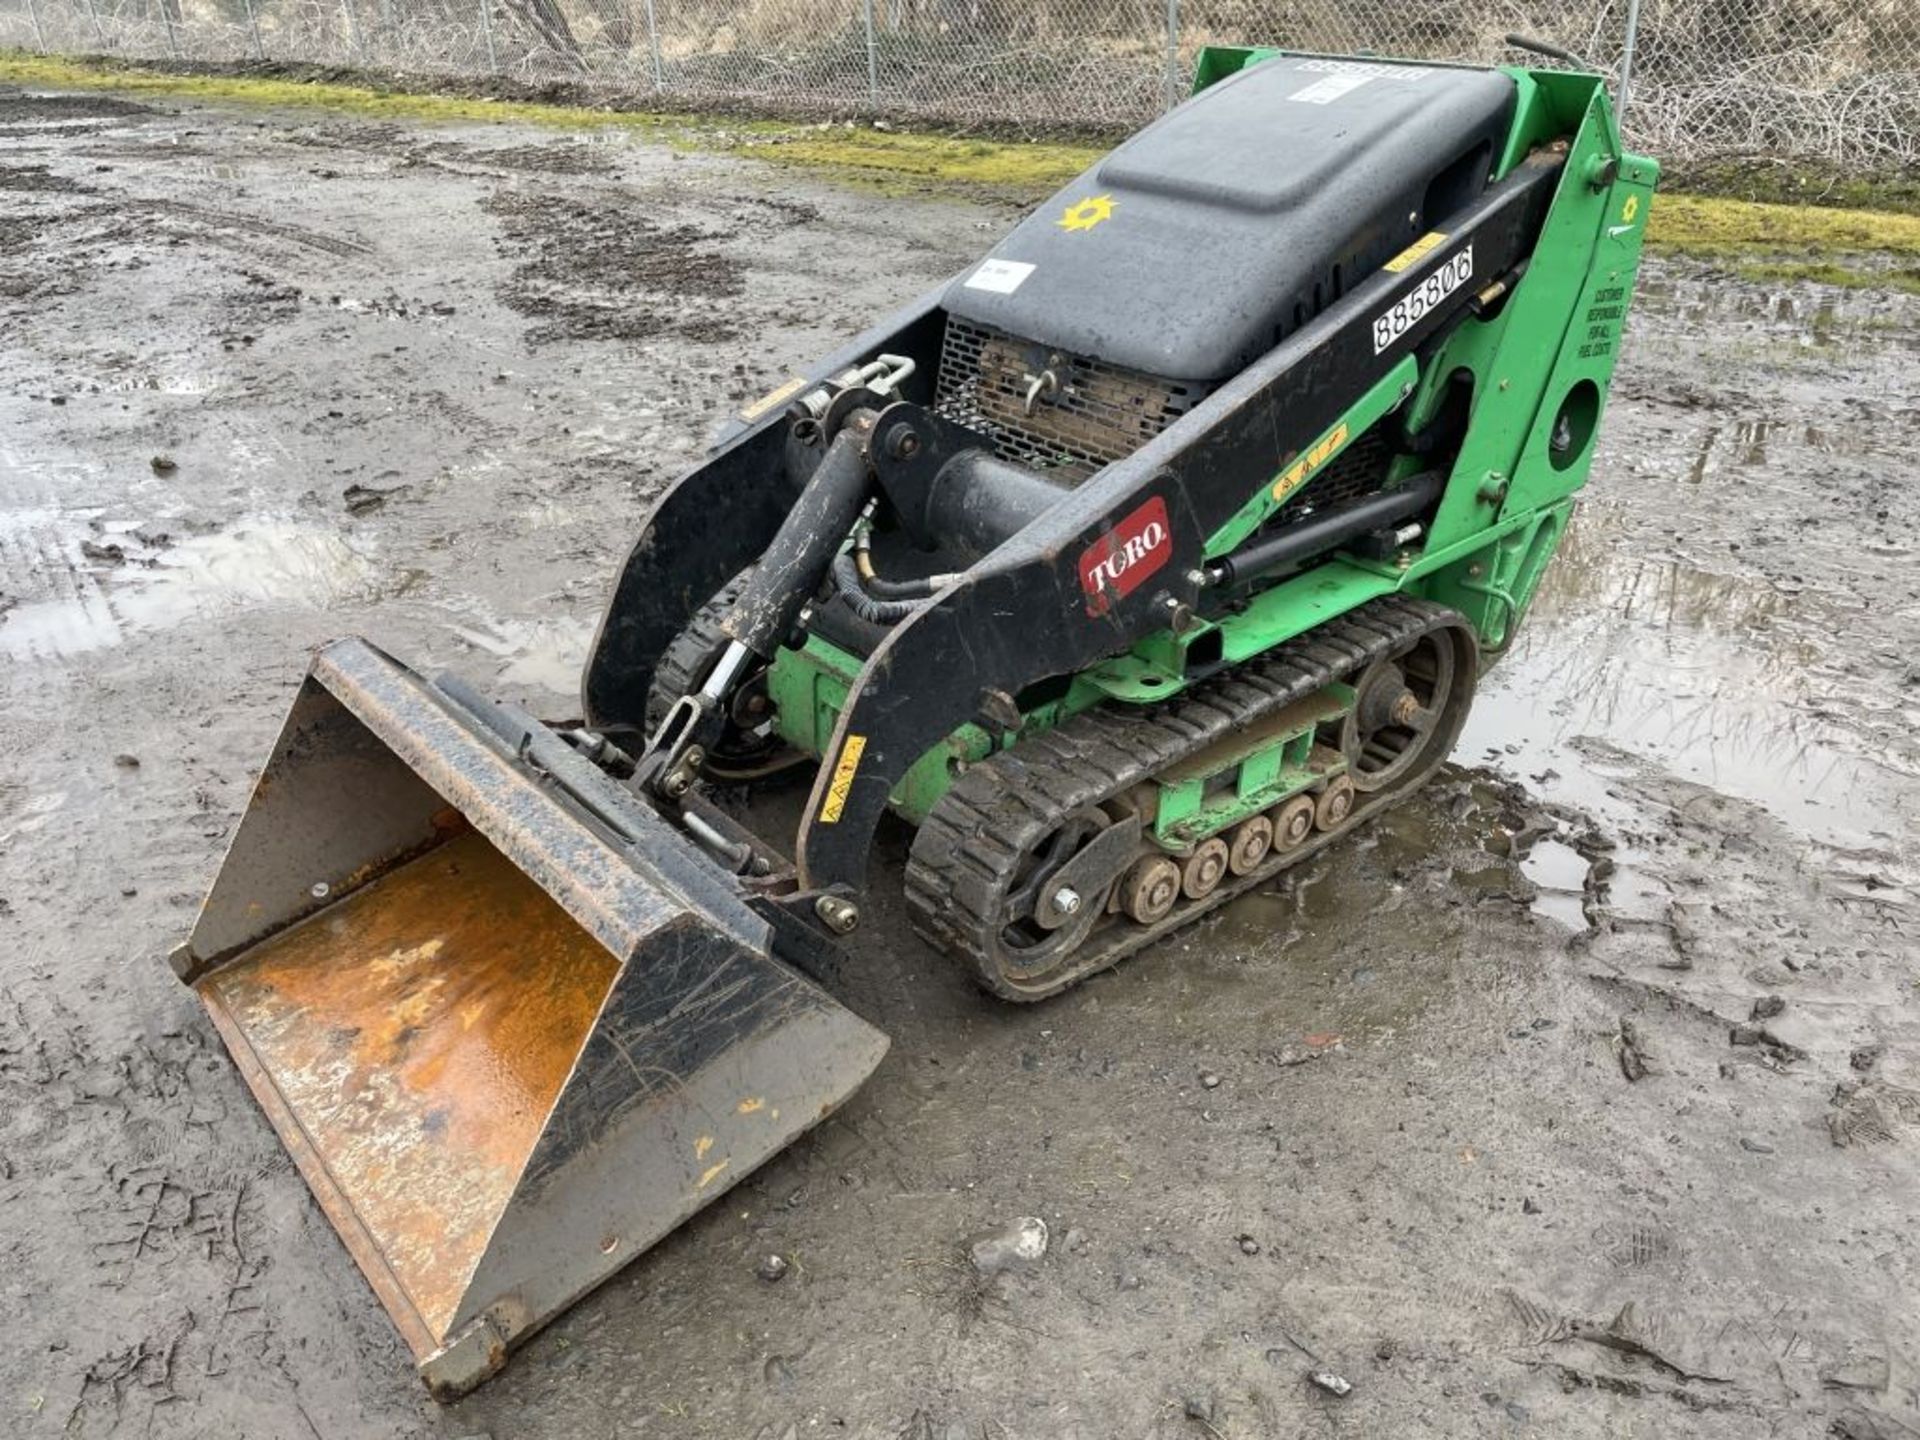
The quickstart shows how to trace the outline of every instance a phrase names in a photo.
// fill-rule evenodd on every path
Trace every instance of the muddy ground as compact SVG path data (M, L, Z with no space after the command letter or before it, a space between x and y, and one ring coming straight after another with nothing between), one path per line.
M313 645L345 631L563 713L611 567L647 504L731 406L981 250L1014 216L1006 205L876 198L739 161L521 128L395 128L328 117L0 95L0 932L0 1433L34 1436L1064 1437L1920 1435L1915 833L1920 832L1920 300L1816 288L1754 289L1692 264L1650 262L1585 508L1517 649L1492 674L1454 771L1360 840L1057 1002L1021 1011L981 998L883 905L855 945L842 997L896 1039L879 1074L841 1113L534 1340L504 1375L452 1410L440 1410L163 955L186 931ZM1028 1213L1052 1226L1053 1248L1033 1273L977 1280L962 1240ZM905 836L887 834L879 888L895 888ZM777 1285L754 1274L768 1252L792 1261ZM1318 1368L1352 1382L1344 1399L1309 1383Z

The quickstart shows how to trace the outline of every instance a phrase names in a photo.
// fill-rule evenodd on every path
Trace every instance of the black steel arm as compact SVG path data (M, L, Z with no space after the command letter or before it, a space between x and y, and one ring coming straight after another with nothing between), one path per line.
M776 404L724 437L713 452L657 500L624 561L592 645L582 684L582 710L591 728L615 733L644 731L646 698L658 658L702 605L766 550L795 504L795 490L786 461L788 439L784 405ZM795 394L884 351L913 355L927 375L940 341L940 288L925 294L807 372Z

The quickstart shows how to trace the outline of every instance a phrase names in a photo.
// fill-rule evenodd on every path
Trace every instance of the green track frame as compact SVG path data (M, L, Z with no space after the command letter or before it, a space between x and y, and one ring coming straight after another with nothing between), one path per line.
M1467 317L1424 364L1408 356L1359 397L1334 426L1260 486L1205 546L1209 559L1226 554L1257 530L1279 504L1375 426L1399 415L1416 432L1434 419L1452 387L1471 382L1470 422L1424 543L1382 561L1342 552L1257 594L1236 612L1181 631L1163 630L1070 680L1059 696L1022 711L1020 725L995 732L975 722L960 727L913 766L892 795L893 809L917 825L964 767L1097 703L1161 703L1185 689L1191 672L1249 660L1373 598L1396 592L1414 593L1457 609L1474 625L1484 654L1497 655L1510 645L1566 528L1575 495L1588 477L1659 168L1651 158L1625 153L1602 78L1594 75L1508 68L1518 90L1514 121L1494 171L1497 180L1539 146L1565 144L1564 173L1530 264L1507 301L1486 319ZM1352 695L1332 686L1313 722L1220 757L1212 773L1171 777L1161 785L1154 838L1175 853L1338 772L1310 743L1316 727L1338 719ZM816 636L782 652L768 677L780 732L789 745L823 754L861 661ZM1209 46L1197 57L1195 93L1263 59L1288 51ZM1398 463L1410 475L1419 462L1409 456Z

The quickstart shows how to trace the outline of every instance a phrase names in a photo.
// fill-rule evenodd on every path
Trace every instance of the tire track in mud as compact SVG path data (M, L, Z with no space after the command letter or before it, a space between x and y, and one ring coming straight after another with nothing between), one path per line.
M91 1356L59 1347L37 1379L64 1436L191 1433L191 1409L203 1390L235 1369L284 1373L287 1356L270 1309L257 1303L255 1288L269 1267L267 1237L282 1228L271 1219L268 1192L301 1193L289 1159L252 1127L234 1125L233 1097L208 1040L193 1028L142 1031L116 1044L55 998L0 986L0 1195L22 1219L0 1251L13 1275L35 1276L45 1254L78 1253L60 1275L60 1299L93 1317L96 1338ZM63 1220L78 1244L55 1240L25 1221L25 1195L48 1188L70 1198Z
M482 209L501 223L500 249L515 261L514 272L499 294L506 307L536 323L526 334L530 346L566 340L646 340L670 333L701 344L733 340L741 333L726 303L745 293L746 265L721 247L737 238L736 232L687 223L661 225L642 215L634 196L613 194L588 198L502 188L482 202Z
M111 598L92 571L78 564L64 526L50 520L31 520L17 529L15 517L8 517L5 529L0 529L0 654L13 660L62 661L117 643L124 635L123 623Z
M22 177L19 171L0 167L0 193L27 191L35 198L69 202L56 208L9 206L14 213L0 214L0 257L19 256L25 265L11 273L0 271L0 300L43 302L56 296L74 293L97 269L110 268L112 248L155 249L177 239L234 253L255 267L264 261L259 240L272 241L368 271L378 252L374 246L360 241L241 213L152 197L131 197L102 203L89 198L98 192L55 175Z
M150 197L134 197L115 205L115 209L169 215L205 226L214 231L232 230L256 237L282 240L340 258L353 259L373 256L377 251L371 245L293 225L199 205Z

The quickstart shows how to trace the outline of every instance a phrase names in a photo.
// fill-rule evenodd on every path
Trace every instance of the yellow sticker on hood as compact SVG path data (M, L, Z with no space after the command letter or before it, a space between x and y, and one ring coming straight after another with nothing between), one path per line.
M1084 198L1068 206L1062 216L1056 223L1058 227L1071 232L1090 230L1113 216L1115 204L1109 193Z

